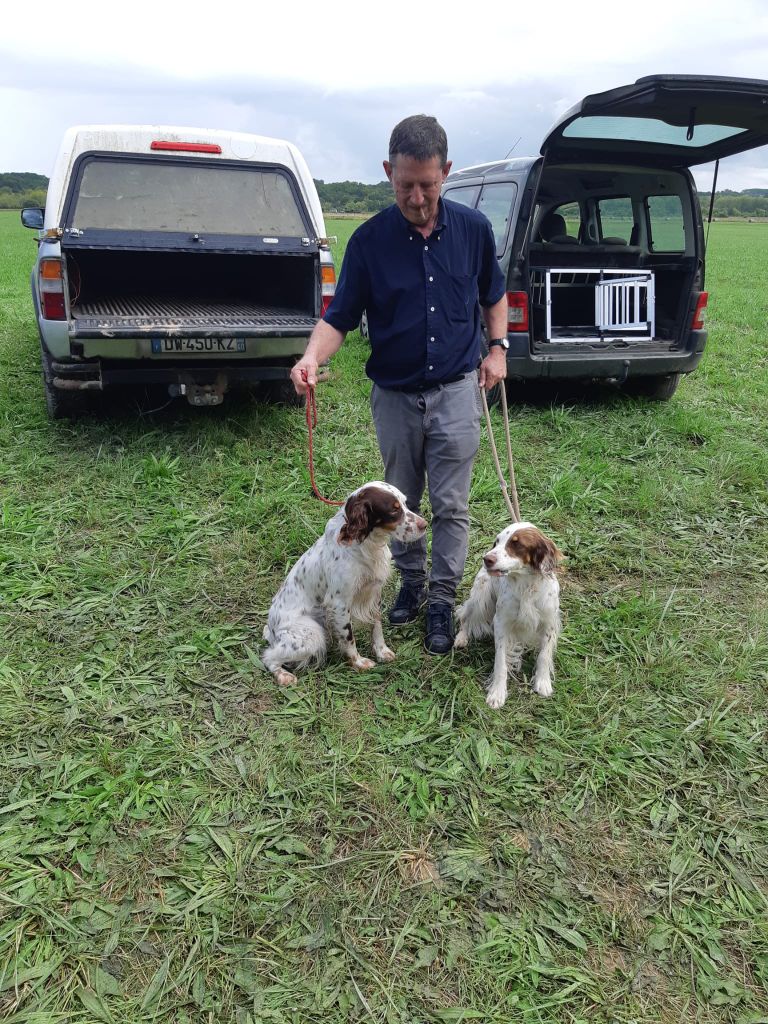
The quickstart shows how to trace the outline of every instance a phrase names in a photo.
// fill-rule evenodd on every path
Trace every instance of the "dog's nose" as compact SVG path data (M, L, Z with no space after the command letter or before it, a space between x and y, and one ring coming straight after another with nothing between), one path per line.
M415 522L417 529L422 530L426 530L428 525L426 520L419 516L415 516Z
M483 556L483 561L486 567L490 568L495 565L496 559L496 555L492 552L491 552Z

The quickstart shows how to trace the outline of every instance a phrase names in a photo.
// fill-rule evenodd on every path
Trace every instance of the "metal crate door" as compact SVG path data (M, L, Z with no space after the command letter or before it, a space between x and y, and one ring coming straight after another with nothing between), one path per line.
M595 315L596 325L600 331L613 332L617 331L644 332L652 339L655 331L655 301L653 272L632 271L631 275L601 279L595 286Z

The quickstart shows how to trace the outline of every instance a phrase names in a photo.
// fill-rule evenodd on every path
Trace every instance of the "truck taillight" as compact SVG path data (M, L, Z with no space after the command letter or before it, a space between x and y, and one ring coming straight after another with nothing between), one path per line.
M691 330L700 330L704 329L704 313L706 309L708 301L708 292L700 292L697 301L691 324Z
M155 140L151 142L150 149L156 151L193 152L216 154L222 154L221 145L215 144L182 142L178 142L163 140Z
M321 317L324 316L335 294L336 280L335 269L333 264L323 264L321 267L321 280L322 284L321 295Z
M527 293L523 291L511 291L507 293L508 309L508 332L521 332L528 331L529 327L529 321L528 298Z
M66 314L62 268L61 259L47 258L40 261L39 270L39 285L43 319L50 320L66 320Z

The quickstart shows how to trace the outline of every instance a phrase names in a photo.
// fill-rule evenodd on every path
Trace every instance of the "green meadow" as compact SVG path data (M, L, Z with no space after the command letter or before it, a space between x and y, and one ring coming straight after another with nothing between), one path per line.
M199 410L138 394L120 395L87 420L48 421L28 282L36 245L14 212L0 216L0 1018L7 1024L343 1024L347 1022L529 1024L757 1024L768 1021L768 787L766 780L768 652L768 224L713 223L707 271L709 344L702 364L667 404L627 398L606 387L567 396L515 389L510 406L520 506L567 554L554 700L536 698L522 677L501 712L487 709L481 684L493 664L490 644L436 660L423 651L420 625L384 630L398 660L356 675L335 655L289 690L278 689L258 659L269 601L292 563L314 540L332 512L310 495L304 412L234 396L218 409ZM368 406L365 342L351 335L318 390L317 477L323 492L336 498L382 473ZM461 598L506 515L485 441L473 480L471 546ZM329 221L340 257L355 221Z

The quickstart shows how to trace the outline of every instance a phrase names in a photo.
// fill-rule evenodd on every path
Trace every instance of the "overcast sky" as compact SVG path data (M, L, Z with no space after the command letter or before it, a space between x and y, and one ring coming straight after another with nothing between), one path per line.
M67 3L44 1L3 11L0 49L0 171L50 172L63 129L77 123L141 123L222 128L283 137L298 144L317 179L382 181L382 164L391 127L404 116L419 112L435 114L447 130L454 168L503 157L513 148L516 156L537 154L543 137L558 115L586 94L629 83L648 73L693 73L768 78L768 3L763 1L647 0L638 4L550 0L540 4L435 2L416 5L337 0L327 3L222 0L204 6L200 17L191 3L138 0L120 5L82 0ZM718 188L768 187L768 147L722 163ZM708 187L711 169L696 172L700 187Z

